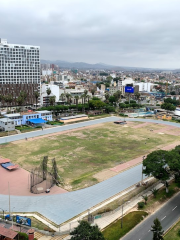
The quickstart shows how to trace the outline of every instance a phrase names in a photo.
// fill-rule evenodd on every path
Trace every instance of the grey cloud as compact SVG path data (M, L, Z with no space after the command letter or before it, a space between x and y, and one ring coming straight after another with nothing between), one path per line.
M178 0L135 0L64 0L53 0L49 1L45 0L0 0L0 37L7 38L10 43L17 43L39 45L41 46L41 57L44 59L78 61L85 61L91 63L102 62L117 65L130 66L178 68L180 60L180 35L179 31L180 23L180 15L179 17L180 3Z

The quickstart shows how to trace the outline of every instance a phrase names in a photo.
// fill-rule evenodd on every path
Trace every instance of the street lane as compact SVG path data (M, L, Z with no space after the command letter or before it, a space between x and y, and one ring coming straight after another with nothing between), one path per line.
M118 120L123 120L125 119L121 117L111 116L109 117L103 118L77 123L61 126L54 127L42 130L40 130L24 133L8 136L4 137L0 137L0 144L15 141L25 139L26 137L29 138L46 135L48 134L66 131L67 130L77 129L80 128L97 124L101 123L117 121ZM150 119L132 118L125 118L126 121L139 122L146 122L155 123L173 126L180 128L180 124L172 122L157 120Z
M166 230L176 222L180 217L180 193L178 193L175 197L168 201L163 207L153 214L145 219L143 222L136 227L128 234L124 237L123 236L122 240L152 240L153 234L150 229L153 224L154 219L157 217L160 221L164 231L165 230Z

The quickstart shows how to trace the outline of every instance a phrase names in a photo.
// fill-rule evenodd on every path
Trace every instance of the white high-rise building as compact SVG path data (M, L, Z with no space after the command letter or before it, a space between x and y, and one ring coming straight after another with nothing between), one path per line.
M13 102L9 105L17 105L16 101L21 91L25 92L27 95L25 106L27 103L27 105L35 103L34 92L36 91L40 92L40 47L36 46L17 44L9 44L6 39L0 39L0 94L4 96L5 95L11 95L13 98Z

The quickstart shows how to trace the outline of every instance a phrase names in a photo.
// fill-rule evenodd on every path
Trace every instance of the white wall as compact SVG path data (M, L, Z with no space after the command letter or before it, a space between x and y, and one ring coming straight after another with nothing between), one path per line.
M139 90L140 92L147 91L145 92L150 92L154 85L153 83L147 82L142 82L134 84L139 86Z
M50 96L56 96L56 102L59 101L59 94L60 96L59 86L51 84L42 84L41 87L41 104L43 104L43 97L47 96L46 90L49 88L51 89L51 93Z

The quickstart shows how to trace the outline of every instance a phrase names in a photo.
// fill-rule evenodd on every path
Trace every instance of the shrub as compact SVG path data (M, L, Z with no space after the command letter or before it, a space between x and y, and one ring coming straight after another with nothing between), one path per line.
M178 231L178 236L180 236L180 228Z
M25 233L19 232L19 240L28 240L28 235Z
M144 208L145 203L143 202L138 202L138 209L140 209Z

